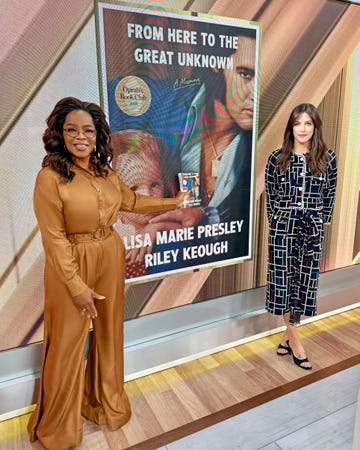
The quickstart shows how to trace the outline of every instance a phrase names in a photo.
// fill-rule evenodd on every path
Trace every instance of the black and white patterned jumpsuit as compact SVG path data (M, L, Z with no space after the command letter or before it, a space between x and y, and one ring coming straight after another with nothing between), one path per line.
M334 204L337 178L337 166L335 152L328 150L329 160L327 172L314 177L308 168L306 155L292 153L289 168L282 174L276 162L282 150L278 149L271 154L268 160L265 173L266 204L269 223L269 241L266 308L272 314L281 315L290 312L290 324L300 323L300 315L312 316L316 315L316 306L317 292L323 241L323 225L330 223Z

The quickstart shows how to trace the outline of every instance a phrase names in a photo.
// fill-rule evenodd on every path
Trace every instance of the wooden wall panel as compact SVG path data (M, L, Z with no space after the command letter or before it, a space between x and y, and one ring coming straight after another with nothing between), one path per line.
M279 129L283 130L293 106L304 101L310 101L317 106L322 100L340 72L347 62L360 39L360 8L352 4L344 14L319 50L308 65L303 71L287 97L273 114L270 125L264 130L259 139L258 147L259 149L257 161L257 193L256 197L258 198L264 189L264 171L268 155L282 140L282 136L279 136Z
M358 123L360 110L359 75L358 68L355 64L355 57L359 58L360 51L358 46L357 55L354 54L342 72L341 95L337 111L334 105L328 105L328 111L333 107L338 114L338 122L335 147L337 153L339 168L339 178L333 222L331 226L331 238L326 252L327 256L325 263L326 269L330 269L348 264L353 260L355 250L358 207L360 187L360 166L359 149L360 135Z
M260 12L266 2L265 0L239 0L235 1L229 0L217 0L212 8L210 9L209 14L227 17L237 18L247 20L253 20ZM285 0L280 0L278 1L282 2Z
M12 8L5 8L1 11L6 15L2 19L6 26L1 29L4 44L1 46L10 50L5 54L0 64L0 102L2 110L0 117L0 142L6 134L47 77L56 65L59 60L91 16L93 9L93 0L83 0L79 2L72 2L68 0L60 0L56 2L48 0L41 4L37 1L32 3L28 17L31 18L24 28L19 28L18 35L7 43L6 34L13 21L14 12ZM17 8L22 9L24 2L16 1ZM30 2L26 2L29 8Z

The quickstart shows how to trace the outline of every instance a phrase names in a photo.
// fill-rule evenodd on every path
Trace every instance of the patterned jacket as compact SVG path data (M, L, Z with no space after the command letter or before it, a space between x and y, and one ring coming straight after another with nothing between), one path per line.
M307 156L293 153L291 157L289 168L282 174L276 162L282 150L278 149L273 152L269 157L266 168L265 175L265 181L267 213L269 221L274 214L280 211L300 210L314 212L320 212L324 223L330 223L334 204L337 179L337 166L335 153L332 150L328 149L329 161L326 173L314 177L307 166L306 157Z

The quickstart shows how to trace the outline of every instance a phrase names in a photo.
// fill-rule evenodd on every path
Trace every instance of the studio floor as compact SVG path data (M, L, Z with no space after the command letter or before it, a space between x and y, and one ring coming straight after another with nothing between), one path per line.
M257 407L165 446L160 450L229 450L233 449L254 450L352 450L353 446L355 419L357 404L357 397L360 385L360 365L357 365Z
M275 352L281 335L276 334L258 339L151 375L127 382L125 386L131 402L133 414L129 423L119 430L112 432L103 427L84 420L84 440L78 449L105 450L135 449L204 450L256 449L275 450L284 449L313 450L357 450L354 433L357 416L357 398L360 386L360 308L356 308L309 323L299 328L305 347L313 365L313 371L305 371L294 365L290 356L278 357ZM29 413L0 423L0 450L15 450L42 449L39 443L29 444L26 430Z

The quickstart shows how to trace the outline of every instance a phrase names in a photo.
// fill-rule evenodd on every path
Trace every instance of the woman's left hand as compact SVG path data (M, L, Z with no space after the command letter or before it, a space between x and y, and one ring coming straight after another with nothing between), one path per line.
M105 300L105 296L102 295L87 287L85 291L73 297L72 298L74 304L78 310L80 314L85 314L88 318L95 319L97 316L97 311L95 305L94 300Z

